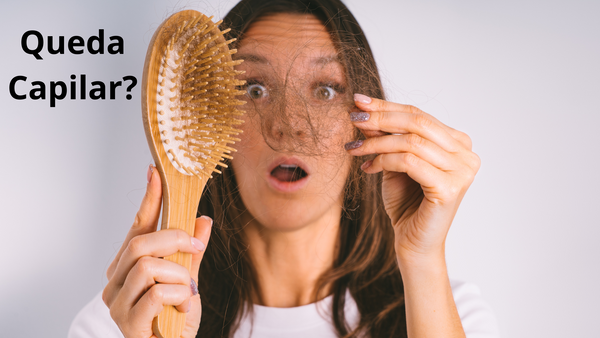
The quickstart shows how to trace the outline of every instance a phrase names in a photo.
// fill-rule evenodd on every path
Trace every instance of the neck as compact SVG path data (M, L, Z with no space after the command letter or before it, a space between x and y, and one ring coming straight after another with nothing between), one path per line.
M337 245L341 213L341 208L337 210L332 210L318 220L298 229L287 231L265 227L255 220L248 223L244 230L249 245L248 252L257 275L257 284L253 301L257 304L272 307L295 307L312 303L325 297L329 294L330 286L326 285L317 295L317 283L321 275L330 269L337 254Z

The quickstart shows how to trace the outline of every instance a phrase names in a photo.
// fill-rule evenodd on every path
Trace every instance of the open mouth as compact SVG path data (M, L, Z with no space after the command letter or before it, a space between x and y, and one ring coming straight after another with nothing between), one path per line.
M291 164L281 164L273 169L270 175L279 181L284 182L295 182L300 180L304 178L309 175L302 168L297 165Z
M266 173L268 182L271 188L280 193L295 193L304 189L307 185L311 177L311 168L299 158L281 156L274 159L269 166Z

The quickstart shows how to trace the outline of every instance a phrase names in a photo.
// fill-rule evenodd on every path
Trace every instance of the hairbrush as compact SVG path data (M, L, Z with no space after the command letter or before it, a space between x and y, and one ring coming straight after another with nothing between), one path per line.
M223 35L230 30L221 31L218 27L221 21L214 23L211 18L192 9L176 13L163 22L155 32L149 45L145 61L142 84L142 110L145 131L151 152L162 180L163 202L161 229L181 229L193 236L198 205L203 190L212 173L220 173L217 167L227 167L224 159L232 159L230 153L236 150L228 145L240 140L233 136L242 132L234 127L244 121L236 119L244 112L235 108L245 102L234 98L244 93L236 88L246 82L234 78L243 72L232 69L242 60L232 60L231 56L236 50L229 50L228 45L236 39L226 41ZM152 324L154 332L158 338L180 338L185 322L185 313L181 313L172 306L166 306ZM191 254L179 252L163 258L178 263L189 269L191 268Z

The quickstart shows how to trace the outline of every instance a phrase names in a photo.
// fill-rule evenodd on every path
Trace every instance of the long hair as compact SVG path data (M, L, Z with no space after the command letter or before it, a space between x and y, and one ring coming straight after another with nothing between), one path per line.
M332 311L332 321L339 337L407 337L402 278L396 262L394 246L394 234L381 197L381 174L367 175L359 169L363 159L354 157L345 186L343 211L340 223L337 255L331 268L320 277L315 295L328 286L333 294ZM247 252L248 243L244 237L242 217L246 210L239 194L233 170L225 168L222 173L209 181L200 201L198 213L214 218L212 233L199 273L199 290L202 297L202 317L197 337L231 337L242 315L252 311L252 295L257 287L257 276ZM378 71L372 52L365 36L357 21L344 4L338 0L242 0L225 16L222 28L232 28L226 39L236 38L240 41L251 23L263 15L282 13L311 14L318 18L328 30L340 57L351 93L362 93L376 98L385 99ZM344 312L346 290L349 290L358 307L360 319L357 327L349 327ZM365 138L356 128L355 133L356 138Z

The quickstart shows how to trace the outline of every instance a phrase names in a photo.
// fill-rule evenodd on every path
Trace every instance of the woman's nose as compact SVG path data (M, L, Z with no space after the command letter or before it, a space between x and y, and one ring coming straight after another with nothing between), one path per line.
M285 143L302 141L310 136L312 128L310 121L310 114L309 107L301 96L295 93L291 93L281 97L274 105L271 113L263 117L263 123L270 137L274 140Z

